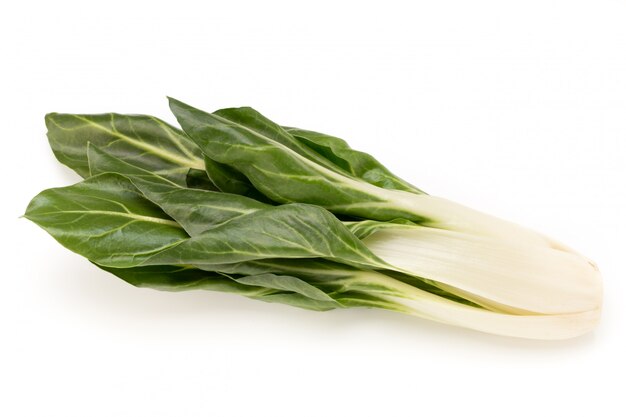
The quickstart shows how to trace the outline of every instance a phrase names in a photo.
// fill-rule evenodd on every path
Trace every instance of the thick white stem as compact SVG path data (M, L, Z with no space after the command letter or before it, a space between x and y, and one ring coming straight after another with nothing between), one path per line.
M429 226L449 230L463 232L479 236L487 236L501 239L505 241L522 242L543 246L552 247L555 243L550 239L536 232L516 224L481 212L446 199L429 195L420 195L399 191L385 190L384 194L394 207L414 213L432 220Z
M596 324L600 317L600 309L596 308L591 310L568 314L541 315L537 314L510 314L486 310L458 303L424 291L382 274L372 272L362 274L354 279L364 284L364 288L370 286L389 289L388 291L382 290L379 296L404 308L406 313L420 317L452 325L469 328L483 332L500 335L532 339L555 340L572 338L589 332Z
M415 300L396 297L388 298L411 309L414 315L432 320L493 334L531 339L552 340L566 339L580 336L592 330L600 319L601 312L599 308L592 310L568 314L542 315L516 315L492 312L455 303L441 298L436 300L426 298Z
M397 269L418 277L432 280L442 284L442 288L471 300L474 295L478 303L502 310L501 306L508 306L513 311L518 310L544 314L565 314L583 312L599 308L602 300L602 285L599 273L595 265L580 255L543 246L522 243L504 242L498 239L427 227L399 227L380 229L362 241L374 254Z

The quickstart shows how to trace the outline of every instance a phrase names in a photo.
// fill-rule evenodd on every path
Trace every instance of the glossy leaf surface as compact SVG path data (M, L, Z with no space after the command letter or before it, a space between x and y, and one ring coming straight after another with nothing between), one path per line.
M185 131L198 145L206 156L220 163L231 166L244 174L258 190L273 200L281 203L298 202L313 204L333 209L340 213L362 217L371 217L386 220L406 216L419 217L414 214L392 208L384 198L376 192L379 188L358 179L353 179L331 167L327 161L296 141L281 127L268 122L254 111L245 120L249 124L256 120L257 131L219 115L204 112L170 98L170 107Z
M248 213L270 206L249 198L237 195L184 187L172 182L161 176L123 161L94 146L90 146L88 151L91 172L102 173L113 172L125 175L145 197L160 207L171 217L175 220L192 236L198 235L214 226Z
M382 188L400 190L421 194L424 192L396 176L373 157L367 153L355 150L350 147L347 142L339 138L329 135L313 131L295 128L285 127L284 129L295 138L295 139L355 178L359 178L369 183Z
M148 262L152 264L189 264L198 265L227 264L260 259L283 258L322 258L352 265L356 265L367 268L382 268L387 266L370 252L345 226L326 210L315 206L300 204L289 204L255 211L238 217L210 229L152 257Z
M220 191L209 178L206 171L192 168L190 168L186 176L185 180L185 184L187 188L201 189L212 191Z
M182 131L152 116L136 115L123 115L114 113L89 115L50 113L45 117L50 146L58 160L72 169L85 178L90 176L87 155L88 143L104 148L111 154L134 165L159 173L182 184L190 168L204 169L204 162L200 150Z
M170 265L126 268L111 268L97 265L101 268L113 274L134 286L167 291L207 290L233 293L267 302L280 303L317 311L323 311L342 307L342 305L319 289L295 277L269 274L243 277L232 277L225 274L205 271L191 267L169 266Z
M266 274L256 275L252 275L236 279L237 283L242 283L246 285L250 285L283 291L296 293L308 298L320 301L331 302L335 301L331 297L319 289L303 280L293 276L278 275L267 273Z
M139 264L155 253L189 238L182 227L168 216L157 206L148 201L127 178L116 174L101 174L71 186L46 190L33 198L26 211L25 217L41 226L65 247L86 257L96 263L107 265L126 265Z
M340 222L326 210L311 205L294 204L268 208L242 214L189 239L182 227L141 194L130 179L120 175L104 173L72 186L45 191L33 199L25 216L43 227L65 246L99 264L114 267L175 264L182 265L226 264L268 258L325 258L344 263L369 267L380 267L384 265ZM212 193L204 190L174 189L175 193ZM149 187L158 187L162 185L146 182Z

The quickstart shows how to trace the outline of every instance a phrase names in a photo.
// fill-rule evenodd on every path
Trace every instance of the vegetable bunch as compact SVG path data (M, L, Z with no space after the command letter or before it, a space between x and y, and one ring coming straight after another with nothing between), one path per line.
M42 191L29 203L25 216L46 230L62 245L133 285L171 291L201 289L233 292L252 298L316 310L355 307L382 308L491 333L528 338L559 339L577 336L590 330L600 317L601 281L596 266L582 256L543 235L424 192L396 176L369 155L352 149L340 138L302 129L280 126L251 108L229 108L207 113L170 98L170 107L183 130L150 116L110 114L95 115L47 114L46 121L50 146L58 159L85 179L74 185Z

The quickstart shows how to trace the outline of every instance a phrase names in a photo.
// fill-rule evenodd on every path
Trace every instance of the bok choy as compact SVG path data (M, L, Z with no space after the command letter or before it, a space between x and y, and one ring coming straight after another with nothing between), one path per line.
M97 115L47 114L48 140L57 159L85 178L77 184L43 191L31 201L24 216L38 224L64 246L133 285L173 291L199 289L233 292L252 298L315 310L355 307L376 307L496 334L536 339L559 339L577 336L591 330L600 317L602 290L599 272L592 262L550 238L511 223L428 194L390 172L373 157L350 148L342 139L308 130L278 125L251 108L233 108L207 113L170 98L170 107L183 130L150 116L110 114Z

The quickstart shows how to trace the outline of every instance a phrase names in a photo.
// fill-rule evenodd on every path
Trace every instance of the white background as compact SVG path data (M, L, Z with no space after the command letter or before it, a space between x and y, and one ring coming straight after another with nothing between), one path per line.
M2 152L2 258L0 302L0 414L4 416L138 416L491 415L626 416L624 401L626 282L625 251L626 219L626 1L455 1L379 2L200 2L170 1L166 3L102 2L9 2L0 15ZM43 117L47 111L149 113L173 121L167 109L166 94L209 110L231 106L252 105L278 122L328 132L348 139L354 147L370 152L403 177L428 191L542 231L563 241L598 262L606 283L604 317L596 331L578 339L559 342L538 342L491 336L381 311L355 310L314 313L213 292L165 293L131 287L61 247L43 231L20 217L30 198L44 188L71 184L79 178L54 160L46 141Z

